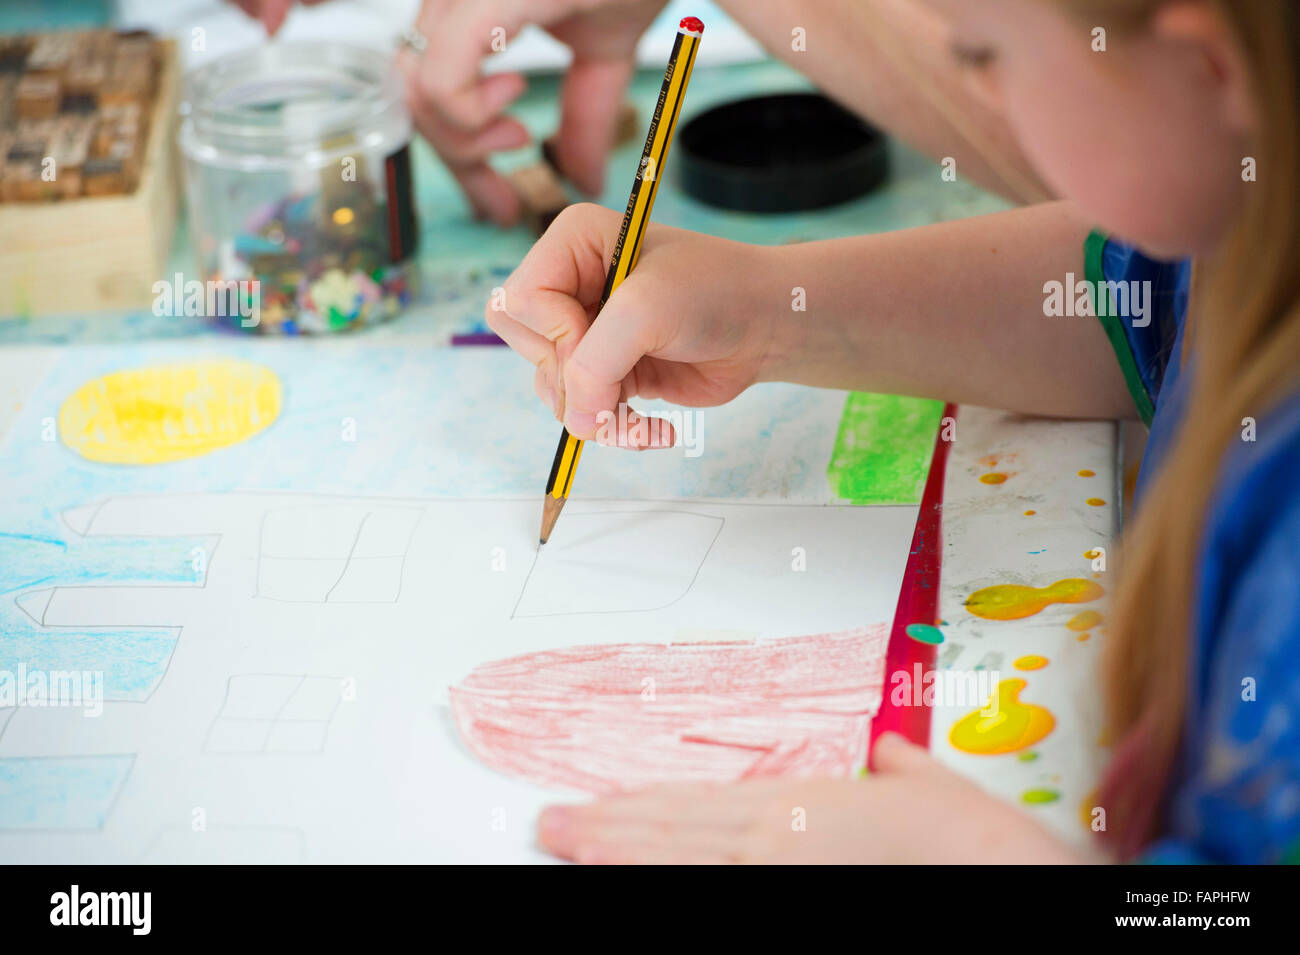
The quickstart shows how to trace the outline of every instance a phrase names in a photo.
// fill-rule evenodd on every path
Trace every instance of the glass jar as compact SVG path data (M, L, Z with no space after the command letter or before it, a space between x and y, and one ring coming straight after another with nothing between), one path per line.
M409 301L415 282L416 231L409 151L411 124L389 56L372 50L330 42L264 45L216 59L187 76L179 141L185 158L191 235L205 290L202 313L223 324L253 332L290 334L339 331L391 318Z

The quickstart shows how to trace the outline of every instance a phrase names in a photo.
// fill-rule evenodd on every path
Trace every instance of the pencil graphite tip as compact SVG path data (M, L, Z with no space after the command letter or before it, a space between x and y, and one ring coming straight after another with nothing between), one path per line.
M549 540L556 522L563 507L566 499L553 497L549 494L545 496L539 536L539 548Z

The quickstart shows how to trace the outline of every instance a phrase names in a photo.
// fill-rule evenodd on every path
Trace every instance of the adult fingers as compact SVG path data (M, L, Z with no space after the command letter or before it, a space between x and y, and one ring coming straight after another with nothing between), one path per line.
M634 67L633 59L603 60L588 60L575 56L565 75L562 92L560 125L555 140L559 165L570 180L588 195L598 195L603 189L607 156L611 147L623 98Z
M274 36L283 24L293 4L293 0L261 0L260 17L269 35Z
M451 168L478 165L485 161L495 152L519 148L528 144L532 137L520 121L508 115L499 116L480 129L468 131L443 123L434 112L426 108L412 109L412 116L418 130L428 139L445 163Z
M449 4L425 4L417 17L416 26L427 42L427 50L416 58L407 50L402 58L412 70L411 76L421 99L432 105L445 120L464 129L478 129L499 114L527 85L520 74L499 74L483 78L480 68L483 60L494 52L494 45L507 41L522 25L518 11L501 9L512 4L475 2Z

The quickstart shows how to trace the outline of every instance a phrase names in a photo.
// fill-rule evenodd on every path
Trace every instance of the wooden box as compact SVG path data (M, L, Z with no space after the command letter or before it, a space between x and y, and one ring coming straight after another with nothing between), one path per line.
M47 314L97 311L149 306L153 299L152 286L166 271L176 226L180 177L176 138L179 89L179 58L174 42L160 39L159 73L137 187L129 194L65 199L56 201L0 203L0 319Z

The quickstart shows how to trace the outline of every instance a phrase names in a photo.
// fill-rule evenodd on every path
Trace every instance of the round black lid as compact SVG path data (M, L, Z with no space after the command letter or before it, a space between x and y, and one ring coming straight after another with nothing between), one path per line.
M889 170L885 137L876 129L820 93L786 93L746 99L718 106L694 117L680 129L674 164L679 184L688 195L710 205L733 210L756 212L788 212L826 207L865 195L882 181Z

